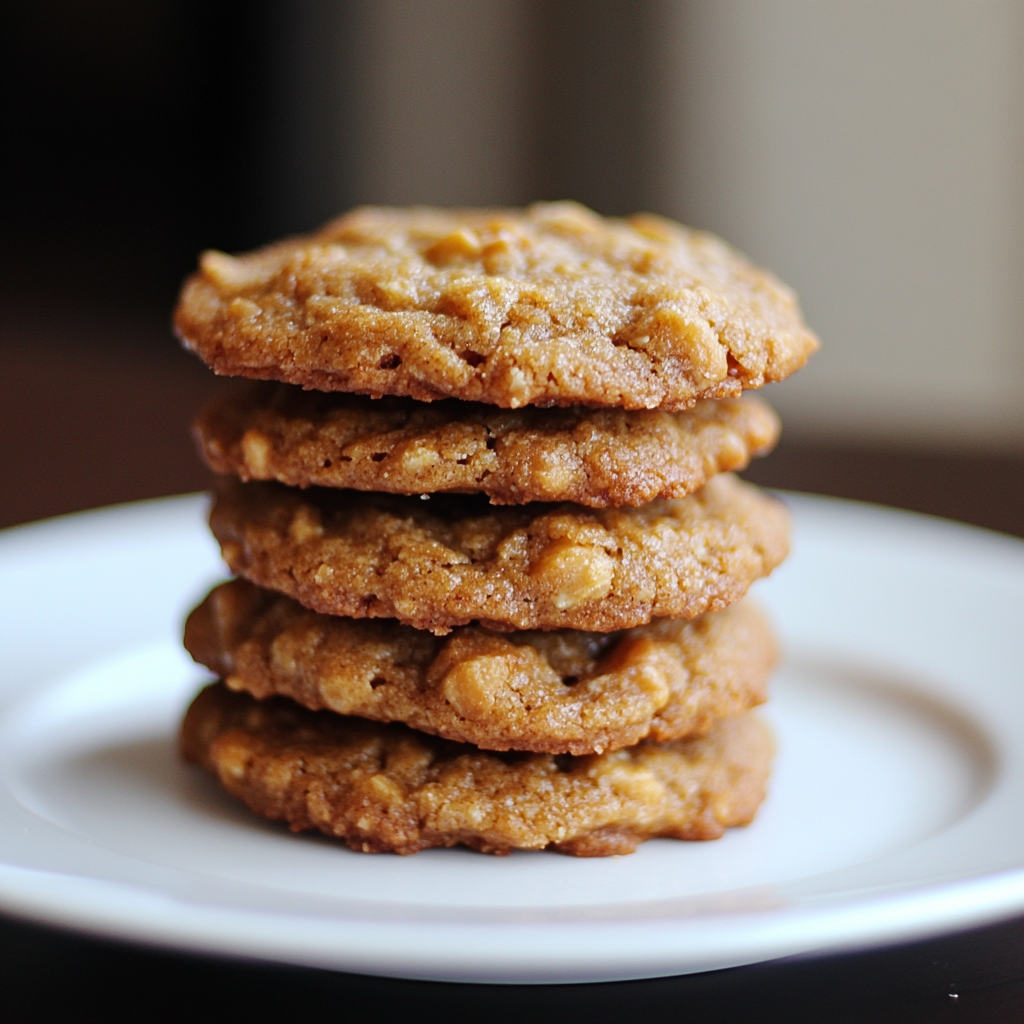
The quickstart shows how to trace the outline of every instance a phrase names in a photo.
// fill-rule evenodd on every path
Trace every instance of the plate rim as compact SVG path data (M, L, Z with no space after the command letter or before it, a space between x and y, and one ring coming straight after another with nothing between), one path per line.
M82 931L180 949L407 978L495 983L571 983L660 977L751 963L796 954L822 953L907 940L980 925L1024 911L1024 853L1017 867L951 883L922 883L898 893L850 899L841 909L823 905L774 915L773 936L765 935L765 914L731 914L732 932L742 923L747 942L732 945L732 957L715 934L714 919L699 916L613 923L618 932L641 928L649 937L638 934L616 970L607 963L585 962L586 939L596 922L545 921L543 927L565 943L567 936L580 939L579 953L557 965L543 961L550 948L495 972L493 940L482 953L479 944L456 940L423 952L421 931L494 929L495 923L402 922L400 928L415 939L400 953L384 922L371 929L364 920L357 922L357 934L346 936L353 926L350 918L333 918L333 930L303 914L277 914L180 902L159 921L91 899L95 886L114 885L124 895L150 902L154 894L125 883L105 883L0 862L0 909L15 916ZM0 570L13 549L28 557L37 548L75 542L84 533L122 537L151 528L159 520L195 521L206 495L189 493L65 515L0 531ZM1008 555L1024 571L1024 541L986 529L878 505L822 496L777 491L799 515L854 516L869 526L883 524L982 545L999 558ZM691 944L683 963L680 957L687 942L670 941L672 927L691 927L701 921L703 954ZM316 943L300 942L302 930L316 934ZM460 949L459 969L450 969L454 949ZM76 901L69 890L78 887L82 898ZM655 932L661 948L650 945ZM200 928L187 926L201 918Z

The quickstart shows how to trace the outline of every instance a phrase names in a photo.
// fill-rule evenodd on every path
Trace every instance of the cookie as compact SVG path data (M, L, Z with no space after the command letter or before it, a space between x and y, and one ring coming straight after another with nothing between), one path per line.
M208 251L184 287L174 320L181 341L219 374L278 380L317 390L400 395L428 402L446 396L512 408L533 404L686 409L698 398L730 398L795 372L818 345L789 289L714 237L647 214L626 221L605 219L574 203L553 203L515 210L357 209L307 237L288 240L239 258Z
M583 754L631 746L645 737L660 741L705 733L717 718L737 713L764 701L777 650L763 616L747 601L692 621L662 620L624 632L602 634L573 631L493 633L474 626L461 627L444 639L390 620L359 620L316 614L289 598L236 579L213 590L186 622L185 646L194 659L224 678L228 686L260 698L284 695L313 710L321 709L383 721L400 721L416 729L488 749Z
M450 400L427 404L404 398L374 400L361 396L303 391L291 385L256 383L218 398L198 418L193 430L203 458L215 472L303 487L312 485L406 494L450 492L486 494L493 504L570 501L592 507L639 506L659 497L680 498L696 490L718 472L745 468L752 456L763 454L776 444L779 428L777 416L763 403L753 400L700 401L692 410L676 413L648 410L539 409L534 406L512 411Z
M216 775L225 789L263 817L287 822L294 831L319 830L363 852L413 853L429 847L463 845L488 853L547 848L583 857L630 853L647 838L715 839L728 827L749 823L763 799L773 746L767 728L750 713L719 720L705 737L661 744L650 742L609 753L588 756L492 753L418 733L403 726L307 710L282 697L260 702L217 683L202 692L190 708L180 733L182 754Z
M301 491L274 483L242 483L231 477L220 478L209 523L232 572L291 596L316 612L353 617L387 617L440 634L475 620L491 629L576 629L605 632L641 625L657 617L690 618L727 606L742 597L751 583L781 563L788 550L788 517L783 504L725 473L685 499L655 501L637 509L588 509L572 504L492 507L478 496L438 496L426 501L415 498L323 489Z

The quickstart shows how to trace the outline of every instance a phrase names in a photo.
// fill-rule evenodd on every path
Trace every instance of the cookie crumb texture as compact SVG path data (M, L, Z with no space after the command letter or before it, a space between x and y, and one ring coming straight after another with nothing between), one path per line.
M780 422L769 407L755 399L699 402L692 410L677 413L649 410L597 410L585 408L500 410L490 406L450 400L427 404L404 398L374 400L361 396L304 391L292 385L256 382L218 398L197 419L194 432L202 457L215 472L303 487L312 485L405 494L436 493L485 493L493 504L570 501L592 507L639 506L657 498L680 498L696 490L719 472L745 468L753 456L765 454L777 441Z
M739 601L753 581L768 574L788 552L788 517L783 504L725 473L688 498L653 502L638 509L589 510L575 505L488 506L481 498L464 496L413 498L321 489L302 492L276 484L240 482L230 477L220 479L209 523L232 572L291 596L314 611L341 616L390 618L441 634L476 620L491 630L573 628L603 632L643 625L653 618L692 618Z
M447 396L515 409L530 404L686 409L698 398L726 398L789 376L818 347L790 290L716 238L646 214L623 221L604 219L576 203L535 204L524 211L360 208L309 235L238 257L208 251L184 288L174 320L180 339L219 374L285 381L315 390L401 395L427 402Z
M719 838L727 827L749 823L763 799L772 751L771 737L763 723L750 713L720 720L704 738L660 744L648 743L602 755L496 754L417 733L402 725L387 725L307 710L282 697L259 702L245 694L231 692L221 682L204 690L189 709L181 733L181 753L216 776L227 791L264 817L287 822L293 831L316 830L341 839L356 851L410 853L431 847L464 845L486 853L505 854L514 849L549 849L582 857L631 853L642 841L656 836L698 840Z
M223 677L229 687L260 699L284 695L312 710L321 709L383 721L401 721L413 728L487 749L582 754L628 747L645 738L661 741L706 733L716 719L743 711L766 700L768 679L776 660L776 646L765 619L749 601L693 621L664 620L623 632L604 634L566 630L496 634L474 626L462 627L443 639L389 620L347 619L315 613L284 596L236 579L214 589L187 620L184 643L192 657Z

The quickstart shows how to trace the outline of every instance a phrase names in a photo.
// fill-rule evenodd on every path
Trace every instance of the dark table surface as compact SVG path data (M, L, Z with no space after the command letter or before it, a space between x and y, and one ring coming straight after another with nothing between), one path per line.
M502 1021L618 1020L635 1017L713 1021L1024 1021L1024 917L972 931L884 949L798 958L684 977L602 985L500 987L408 982L189 955L119 943L0 917L0 1018L12 1021L155 1021L218 1017L275 1021L320 1015L341 1019L457 1018ZM188 421L197 407L223 384L167 341L128 321L100 322L78 318L42 325L11 317L0 339L0 527L110 503L201 489L207 480L188 439ZM777 451L746 474L762 484L872 501L944 516L1024 537L1024 455L986 456L884 451L784 440Z

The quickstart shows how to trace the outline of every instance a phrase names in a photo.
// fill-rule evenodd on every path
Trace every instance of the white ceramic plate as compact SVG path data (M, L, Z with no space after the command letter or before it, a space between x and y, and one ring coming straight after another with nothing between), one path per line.
M768 709L780 746L769 798L755 823L714 843L649 842L629 857L584 860L537 852L493 858L462 850L431 850L412 857L368 856L258 820L174 754L175 723L205 677L182 653L177 640L185 612L223 572L203 522L203 499L184 497L68 517L0 534L0 908L35 919L171 946L403 977L528 982L626 979L692 972L805 952L876 944L984 922L1024 908L1024 543L935 520L827 499L793 497L796 544L792 559L756 592L774 613L787 653Z

